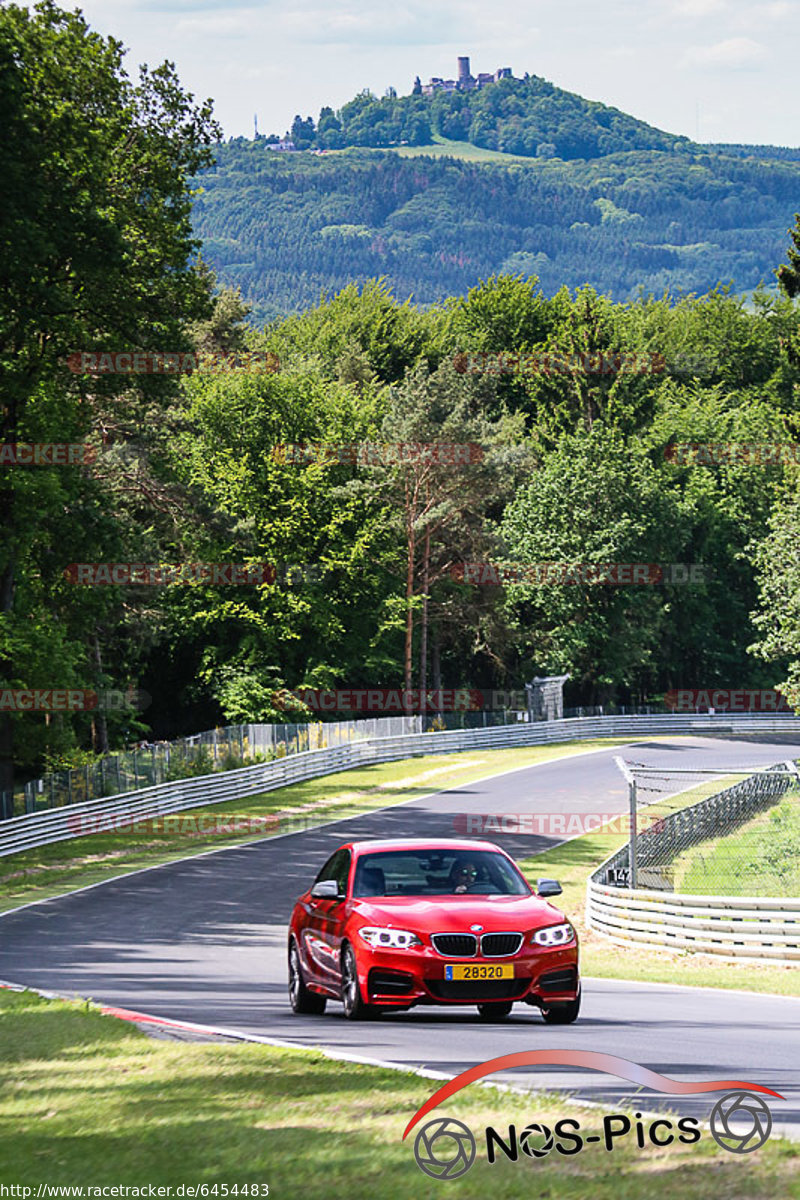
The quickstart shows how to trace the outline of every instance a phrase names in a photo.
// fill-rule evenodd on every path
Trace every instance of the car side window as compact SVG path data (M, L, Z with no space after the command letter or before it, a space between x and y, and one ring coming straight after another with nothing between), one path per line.
M314 882L317 883L337 878L336 877L335 870L336 861L339 855L339 851L337 851L326 862L319 872Z
M340 895L346 895L351 856L349 851L343 850L339 861L336 866L336 871L335 878L337 882Z
M336 881L339 892L342 895L346 893L350 862L350 852L342 849L336 851L325 864L316 878L315 882L332 880Z

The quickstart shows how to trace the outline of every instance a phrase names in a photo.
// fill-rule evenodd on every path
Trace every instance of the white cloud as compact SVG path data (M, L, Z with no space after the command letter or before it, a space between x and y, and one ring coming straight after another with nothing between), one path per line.
M695 66L729 68L740 68L757 64L767 56L766 48L760 43L748 37L735 37L704 46L691 46L686 50L682 60L685 65Z
M797 5L783 0L774 0L774 2L749 6L736 17L734 24L737 29L747 30L754 29L760 29L768 25L774 25L782 22L791 16L797 13Z
M214 37L237 36L241 37L253 33L253 11L243 10L238 13L232 12L198 14L178 20L175 25L176 31L180 34L196 34Z
M678 17L700 18L720 12L727 7L726 0L675 0L672 6L672 13Z

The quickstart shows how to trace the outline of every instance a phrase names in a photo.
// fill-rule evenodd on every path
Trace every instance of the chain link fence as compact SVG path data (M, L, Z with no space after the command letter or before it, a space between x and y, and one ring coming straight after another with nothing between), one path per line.
M631 795L632 831L631 841L605 863L594 880L610 886L635 887L686 895L800 897L800 776L797 763L788 760L766 769L739 768L701 769L656 769L628 762L624 765Z
M81 767L53 772L12 792L0 792L0 820L141 789L171 781L235 769L315 749L331 748L374 738L466 728L478 728L510 724L527 715L510 711L493 712L477 711L428 715L395 716L330 722L272 724L245 724L217 728L171 742L143 743L114 755L102 756Z

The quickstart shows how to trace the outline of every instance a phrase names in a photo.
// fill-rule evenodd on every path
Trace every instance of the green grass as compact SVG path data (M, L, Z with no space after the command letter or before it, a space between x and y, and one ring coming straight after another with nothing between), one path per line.
M185 812L190 831L196 820L277 816L282 823L304 818L320 823L356 816L429 794L436 790L473 782L492 774L561 757L624 744L619 738L502 750L480 750L442 755L428 755L334 774L239 800ZM31 901L51 897L125 873L194 855L220 846L242 844L261 836L253 834L156 831L147 833L121 832L94 834L0 858L0 912Z
M800 804L796 793L744 825L734 833L704 842L680 855L674 862L676 889L687 894L711 894L748 896L800 897Z
M775 1138L745 1157L718 1148L705 1130L697 1143L639 1150L634 1135L618 1140L612 1153L592 1144L575 1156L486 1164L482 1130L489 1124L502 1131L537 1121L550 1125L563 1116L579 1121L582 1134L602 1133L602 1113L541 1092L522 1097L474 1084L437 1111L466 1123L478 1140L478 1160L462 1179L444 1183L427 1178L413 1161L413 1134L401 1141L406 1122L440 1084L400 1072L333 1061L316 1052L243 1044L166 1042L155 1040L87 1005L46 1000L28 992L0 994L0 1177L5 1185L54 1185L133 1186L266 1184L276 1200L430 1200L446 1195L466 1198L576 1200L787 1200L800 1196L797 1146Z
M434 134L434 144L422 146L399 146L390 148L392 152L404 157L442 157L446 156L477 163L523 164L529 167L542 165L543 160L530 157L510 154L476 146L468 142L449 139Z
M541 877L557 878L562 885L563 893L555 902L569 917L578 931L581 942L581 972L585 976L733 989L794 996L800 995L800 972L794 967L755 963L722 963L714 956L689 952L656 951L614 944L601 934L587 928L585 921L586 882L589 876L607 857L627 843L627 834L598 832L572 839L542 854L525 859L518 864L532 882ZM675 799L648 807L648 815L657 816L676 809ZM696 802L695 788L682 797L683 805Z

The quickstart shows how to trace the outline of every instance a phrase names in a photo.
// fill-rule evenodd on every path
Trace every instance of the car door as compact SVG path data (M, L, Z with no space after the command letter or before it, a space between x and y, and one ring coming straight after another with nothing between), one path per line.
M335 852L322 868L314 883L335 880L341 899L310 897L308 919L304 933L306 957L317 981L329 987L338 988L340 980L340 955L344 921L345 901L351 858L350 850L342 849Z

